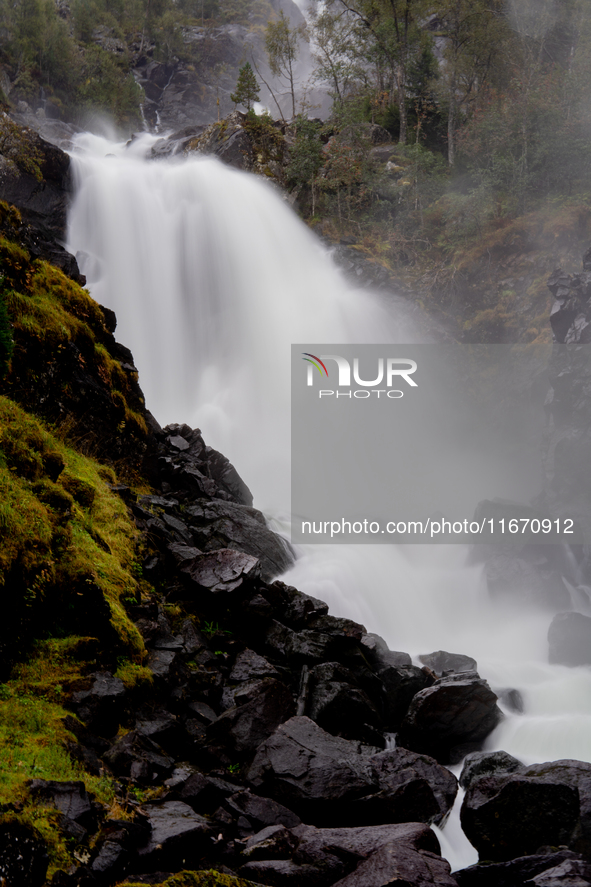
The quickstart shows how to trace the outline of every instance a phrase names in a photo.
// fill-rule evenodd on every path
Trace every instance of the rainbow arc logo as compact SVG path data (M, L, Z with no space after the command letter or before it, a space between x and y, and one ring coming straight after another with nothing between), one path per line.
M318 357L312 354L306 352L302 352L305 356L301 359L303 359L314 366L318 370L322 376L324 370L324 375L328 378L328 372L325 365L322 360Z

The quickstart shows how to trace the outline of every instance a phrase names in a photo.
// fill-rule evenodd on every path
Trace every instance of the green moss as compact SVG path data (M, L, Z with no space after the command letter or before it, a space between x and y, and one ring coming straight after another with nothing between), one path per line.
M127 689L143 688L152 686L153 682L153 674L149 668L128 660L126 660L120 663L115 674L124 684Z
M84 613L86 594L90 605L97 596L104 598L110 623L119 644L139 661L146 652L141 636L125 611L122 601L138 597L138 584L133 572L136 561L137 532L121 499L111 491L101 475L105 473L104 468L91 459L78 453L51 435L39 420L31 416L6 397L0 397L0 567L0 587L17 571L24 609L31 610L49 591L59 601L83 598L73 602ZM53 481L46 472L55 474L62 464L64 468Z
M197 872L184 871L174 875L160 883L159 887L258 887L254 882L211 870ZM125 881L118 886L121 887L142 887L139 883L132 881Z

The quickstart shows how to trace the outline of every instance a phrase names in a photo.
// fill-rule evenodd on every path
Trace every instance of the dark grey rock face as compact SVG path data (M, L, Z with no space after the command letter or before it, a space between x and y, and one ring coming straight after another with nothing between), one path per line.
M461 750L469 751L469 744L478 744L494 729L502 715L496 703L498 699L487 683L474 672L461 673L439 679L432 686L418 692L414 697L400 729L400 743L408 748L431 755L443 763L462 757Z

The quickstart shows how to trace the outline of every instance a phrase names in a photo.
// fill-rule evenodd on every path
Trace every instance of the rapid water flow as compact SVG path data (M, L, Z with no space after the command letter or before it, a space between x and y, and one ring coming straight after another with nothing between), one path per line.
M353 290L333 265L327 253L271 186L257 178L227 168L210 158L150 162L143 158L154 138L146 135L127 146L84 134L73 152L76 191L69 222L69 248L78 258L93 296L118 314L118 339L133 350L147 404L161 424L181 421L202 429L206 442L227 454L254 492L255 504L283 527L289 511L289 398L290 346L292 342L411 343L421 341L403 300ZM304 546L286 580L329 603L332 613L353 618L385 637L391 648L416 655L440 649L472 655L494 690L518 688L524 700L524 714L509 713L489 739L488 748L502 748L528 763L563 758L591 761L591 670L548 665L546 634L553 614L490 601L478 566L466 566L466 550L460 546L369 546ZM456 812L444 832L446 849L456 868L475 862L477 856L460 832Z

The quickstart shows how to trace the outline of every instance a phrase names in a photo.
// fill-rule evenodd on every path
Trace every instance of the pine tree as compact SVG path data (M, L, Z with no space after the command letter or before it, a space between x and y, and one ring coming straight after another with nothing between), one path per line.
M245 106L249 112L254 102L259 101L259 91L260 87L251 66L249 62L240 68L235 93L231 94L230 98L236 105L240 104Z

